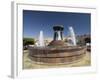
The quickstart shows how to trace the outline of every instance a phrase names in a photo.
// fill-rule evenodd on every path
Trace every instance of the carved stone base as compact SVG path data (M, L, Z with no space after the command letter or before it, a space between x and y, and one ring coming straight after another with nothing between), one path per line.
M29 55L31 58L33 60L37 62L48 63L68 63L72 62L81 58L85 55L86 51L86 48L82 47L70 47L64 48L66 47L58 48L50 48L52 47L40 48L30 47L29 50Z

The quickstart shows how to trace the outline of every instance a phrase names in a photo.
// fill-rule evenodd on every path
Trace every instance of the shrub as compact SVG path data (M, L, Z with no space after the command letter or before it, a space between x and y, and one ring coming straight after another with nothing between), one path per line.
M23 38L23 43L24 49L27 49L27 46L30 45L34 45L35 42L33 38Z

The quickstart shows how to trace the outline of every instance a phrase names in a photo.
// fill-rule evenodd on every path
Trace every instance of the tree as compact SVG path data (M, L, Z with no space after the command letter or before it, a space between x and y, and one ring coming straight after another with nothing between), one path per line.
M26 49L28 45L34 45L35 42L33 38L23 38L23 45L25 49Z
M68 42L68 39L66 38L63 40L66 42Z
M90 38L85 38L85 43L91 43L91 42Z

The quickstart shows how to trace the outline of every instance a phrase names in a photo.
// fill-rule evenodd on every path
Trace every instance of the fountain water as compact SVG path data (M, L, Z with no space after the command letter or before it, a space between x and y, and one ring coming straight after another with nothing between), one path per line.
M70 34L73 47L74 46L76 46L76 40L75 33L73 27L69 27Z
M43 31L41 29L39 37L39 41L38 44L39 42L39 47L41 47L45 46L44 42Z
M58 40L61 40L60 31L58 31Z

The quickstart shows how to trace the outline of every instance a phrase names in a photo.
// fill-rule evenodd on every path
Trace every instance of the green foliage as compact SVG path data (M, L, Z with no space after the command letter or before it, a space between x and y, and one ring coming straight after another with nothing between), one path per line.
M85 43L91 43L91 42L90 38L85 38Z
M83 45L83 41L82 40L78 40L77 45L83 46L81 45Z
M36 41L32 38L23 38L23 46L29 45L33 45L35 42Z
M67 37L66 39L64 39L65 42L69 42L68 41Z

